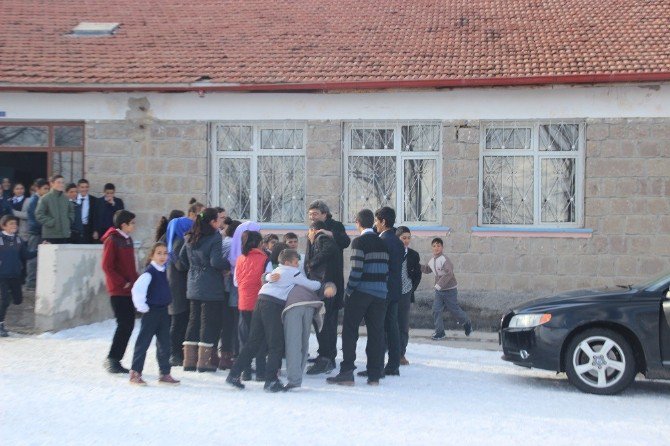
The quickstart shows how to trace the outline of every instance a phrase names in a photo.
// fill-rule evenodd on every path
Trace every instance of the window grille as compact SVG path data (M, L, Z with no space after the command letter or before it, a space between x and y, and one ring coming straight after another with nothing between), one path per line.
M583 224L584 144L584 125L578 122L493 122L482 125L480 160L480 191L479 224L484 225L578 227Z
M439 224L441 212L438 196L441 190L440 172L441 122L382 122L378 123L363 122L344 125L345 177L343 194L344 220L353 224L356 213L365 207L374 211L383 206L390 206L396 210L397 224Z
M305 125L288 122L283 123L217 123L213 125L212 176L212 201L214 205L224 207L231 218L263 222L284 223L303 223L305 218Z

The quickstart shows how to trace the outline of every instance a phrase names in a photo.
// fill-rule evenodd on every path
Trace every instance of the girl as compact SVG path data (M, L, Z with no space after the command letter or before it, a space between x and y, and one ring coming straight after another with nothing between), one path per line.
M147 351L153 337L156 336L156 344L157 358L160 372L159 383L176 385L180 383L170 375L169 350L169 333L170 319L167 308L171 300L170 290L166 274L166 263L168 259L167 245L161 242L157 242L152 247L145 272L136 280L131 291L133 303L138 312L142 313L141 327L136 341L130 375L130 384L147 385L141 377Z
M0 282L0 337L6 337L9 335L4 325L6 312L11 302L17 305L22 303L22 271L23 263L27 260L36 257L38 251L28 251L27 243L17 236L18 224L18 218L11 215L5 215L0 220L0 227L3 231L0 235Z
M258 298L258 294L262 285L261 279L264 273L268 259L261 247L263 239L259 231L244 231L242 238L242 251L237 260L234 272L234 283L238 288L239 332L240 350L248 340L252 314ZM263 380L265 376L265 359L266 349L262 348L256 356L256 380ZM248 366L243 375L243 380L251 379L251 370Z
M169 217L162 216L156 228L154 238L156 242L163 241L161 242L166 242L165 236L169 222L176 218L184 217L185 213L180 210L172 210L169 215Z
M218 364L211 365L212 355L221 330L221 321L225 296L224 289L224 270L229 269L229 265L222 255L222 239L218 229L220 225L217 209L207 208L198 214L191 230L188 234L184 245L180 252L178 268L187 269L187 297L190 301L190 314L184 344L184 354L183 367L185 371L215 372Z
M171 319L170 335L171 341L171 355L170 362L172 366L183 366L183 348L189 317L189 302L186 296L187 282L187 271L179 261L179 255L184 243L184 236L192 227L193 221L186 217L178 217L169 222L165 236L168 253L167 276L173 301L168 308Z

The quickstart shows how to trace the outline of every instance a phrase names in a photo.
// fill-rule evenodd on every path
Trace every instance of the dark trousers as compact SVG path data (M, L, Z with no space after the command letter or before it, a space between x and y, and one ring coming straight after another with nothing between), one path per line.
M212 301L190 300L190 312L185 341L192 342L196 342L205 346L213 346L217 342L221 329L221 319L222 307L225 303L222 301Z
M125 354L126 348L134 327L136 311L130 296L111 296L110 302L117 322L117 327L114 334L112 344L107 358L121 360Z
M70 243L70 238L45 238L44 240L50 243L51 244L66 244Z
M188 325L190 312L189 309L181 313L172 315L171 318L170 334L172 355L180 359L183 355L183 342L184 342Z
M339 308L333 299L324 299L325 309L323 324L321 331L315 330L318 343L318 356L330 359L334 364L337 353L337 332L339 312Z
M345 300L342 333L342 340L343 360L341 364L341 373L355 370L356 346L359 335L359 328L361 321L365 320L367 331L367 344L366 348L368 377L371 381L380 379L384 360L384 324L386 305L386 300L355 291Z
M169 374L171 369L169 361L170 351L170 318L167 307L150 307L150 310L142 316L140 330L136 341L132 363L132 370L142 373L147 351L151 343L152 338L156 335L156 352L159 369L161 375L165 375Z
M22 282L21 278L4 278L0 280L0 322L4 322L7 310L11 303L13 303L17 305L22 303L22 289L21 291Z
M239 313L237 307L232 307L226 304L223 308L222 319L221 342L221 351L235 353L239 352L237 336L238 332L239 318Z
M400 356L404 357L406 353L406 350L409 338L409 316L411 304L411 299L412 293L410 292L402 295L398 303L398 323L400 335Z
M284 308L282 304L259 299L253 312L248 340L241 349L240 353L230 372L232 376L239 377L243 371L249 367L253 358L267 345L268 355L265 377L266 382L276 380L281 366L284 349L284 333L281 315ZM261 374L257 371L257 377Z
M384 324L385 334L385 348L388 352L388 360L387 365L388 369L393 370L397 369L399 367L400 355L400 336L398 322L398 301L393 301L387 300L385 320Z
M238 329L239 349L240 353L248 341L250 336L251 323L253 318L253 311L243 311L239 311L239 322ZM264 376L266 369L267 343L264 343L259 349L256 355L256 370L257 376ZM250 363L244 370L251 374L251 366Z

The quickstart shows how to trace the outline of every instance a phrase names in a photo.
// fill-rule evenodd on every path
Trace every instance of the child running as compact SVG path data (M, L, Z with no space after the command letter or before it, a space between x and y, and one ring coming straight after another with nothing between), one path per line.
M425 274L434 274L435 282L435 297L433 305L433 312L435 328L435 332L430 339L439 340L446 338L442 313L444 309L451 313L455 316L459 324L463 324L465 336L469 336L472 330L471 322L467 315L458 304L457 299L457 282L454 274L452 262L443 254L443 242L441 238L434 238L431 242L432 252L432 256L427 265L421 265L421 271Z
M27 243L17 235L19 220L16 216L6 215L0 219L0 227L2 230L0 237L0 337L8 337L9 335L4 324L7 309L12 301L15 305L22 304L22 266L25 261L33 258L37 255L37 251L28 251Z
M132 289L132 300L137 311L143 314L139 334L136 341L130 374L130 383L143 386L148 384L141 378L147 351L154 336L156 336L156 352L160 374L158 383L176 385L181 383L170 375L170 316L168 312L168 306L171 301L171 294L166 272L166 263L168 259L168 253L166 244L158 241L152 247L145 272L137 279Z

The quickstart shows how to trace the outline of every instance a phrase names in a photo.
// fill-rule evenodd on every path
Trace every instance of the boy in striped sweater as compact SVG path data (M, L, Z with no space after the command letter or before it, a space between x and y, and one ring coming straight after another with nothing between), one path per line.
M434 340L440 340L446 338L442 313L444 309L451 313L464 328L465 335L469 336L472 330L471 322L467 315L458 304L457 299L457 282L454 273L454 268L452 262L443 254L443 242L441 238L434 238L431 242L432 256L427 265L421 265L421 271L425 274L433 274L435 281L435 297L433 305L433 312L435 328L435 333L430 337Z
M364 209L358 212L356 219L357 230L362 234L351 243L351 270L345 294L345 299L342 335L343 360L338 375L327 379L327 383L352 386L354 382L354 376L356 353L356 344L358 339L360 322L365 319L367 331L367 368L369 385L378 385L382 374L384 359L384 323L386 308L388 267L389 257L386 245L372 229L374 222L374 215L370 209Z

